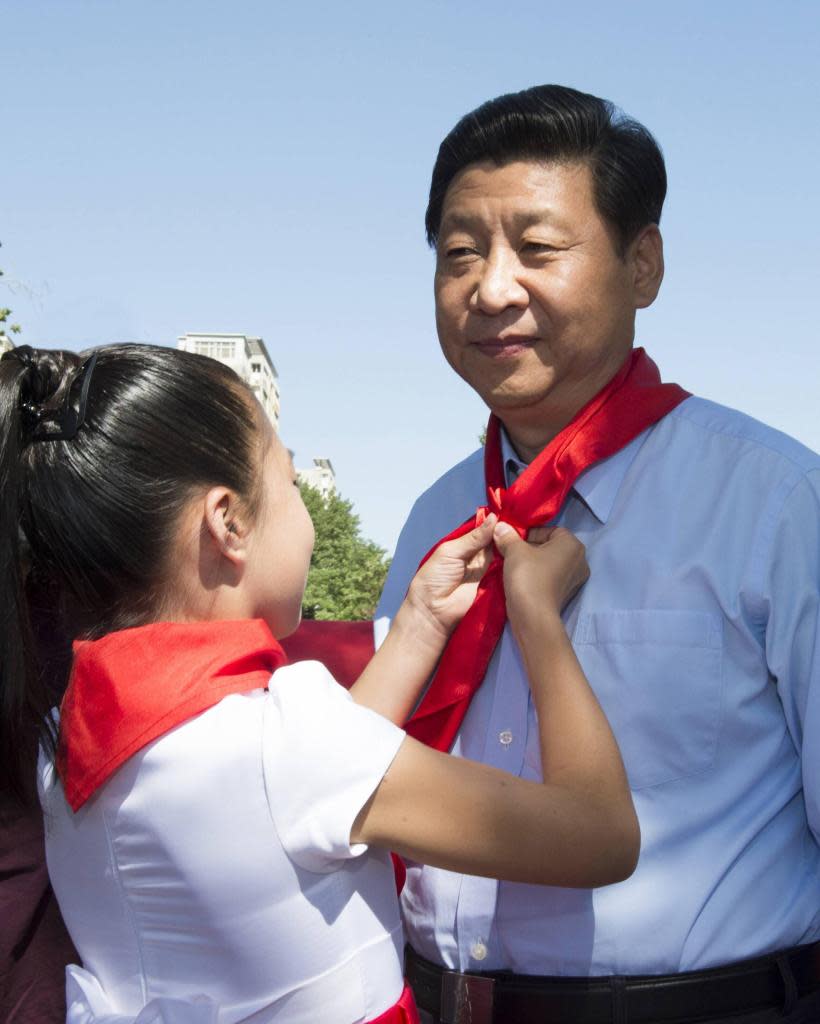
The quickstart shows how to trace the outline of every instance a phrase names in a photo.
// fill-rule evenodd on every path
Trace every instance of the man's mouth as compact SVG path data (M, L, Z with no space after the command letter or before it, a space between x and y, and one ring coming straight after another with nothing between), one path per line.
M491 358L501 359L514 357L533 347L538 338L531 336L508 334L510 335L484 337L471 342L471 346L476 348L483 354Z

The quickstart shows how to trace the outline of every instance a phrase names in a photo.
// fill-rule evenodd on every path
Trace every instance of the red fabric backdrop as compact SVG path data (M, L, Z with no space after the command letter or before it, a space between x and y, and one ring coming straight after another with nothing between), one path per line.
M327 621L303 621L295 633L281 642L289 661L317 660L323 663L339 683L348 688L354 683L374 653L373 622L348 621L328 622Z

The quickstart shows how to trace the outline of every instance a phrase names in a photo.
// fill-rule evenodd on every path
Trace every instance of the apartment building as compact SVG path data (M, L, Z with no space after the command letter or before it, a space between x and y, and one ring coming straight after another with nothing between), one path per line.
M329 458L315 458L313 460L314 466L308 469L297 469L296 473L299 481L307 484L319 491L323 498L326 498L336 490L335 472Z
M280 414L280 395L277 371L262 338L238 334L188 333L178 338L177 349L209 356L232 368L252 389L274 427L278 429Z

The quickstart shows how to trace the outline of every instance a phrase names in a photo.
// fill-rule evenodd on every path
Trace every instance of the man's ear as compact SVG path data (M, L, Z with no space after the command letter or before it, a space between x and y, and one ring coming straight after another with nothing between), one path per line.
M244 564L247 554L248 529L236 494L226 487L213 487L207 493L204 500L204 525L219 553L230 561L237 565Z
M631 262L633 274L633 286L636 309L645 308L652 304L658 293L664 274L663 240L658 225L652 224L643 228L629 246L629 258Z

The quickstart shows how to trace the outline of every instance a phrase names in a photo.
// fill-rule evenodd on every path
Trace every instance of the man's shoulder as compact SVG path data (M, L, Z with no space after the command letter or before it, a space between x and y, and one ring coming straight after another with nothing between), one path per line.
M778 466L783 472L801 475L820 470L820 455L789 435L742 412L704 398L692 396L671 412L667 418L670 428L677 433L686 433L685 443L708 436L710 442L724 452L727 458L737 458L744 454L755 455L773 467Z
M420 495L412 506L400 538L399 549L404 548L411 552L410 557L418 561L436 541L445 536L462 523L487 499L484 480L483 449L478 449L448 470Z
M480 499L483 495L484 482L483 448L479 448L444 473L419 495L414 504L411 515L417 511L427 512L430 507L440 508L444 502L451 508L458 505L463 501L473 502L478 490Z
M483 449L478 449L448 470L419 496L412 507L400 535L376 615L377 619L383 616L392 617L400 604L412 576L421 560L436 542L460 525L485 501Z

